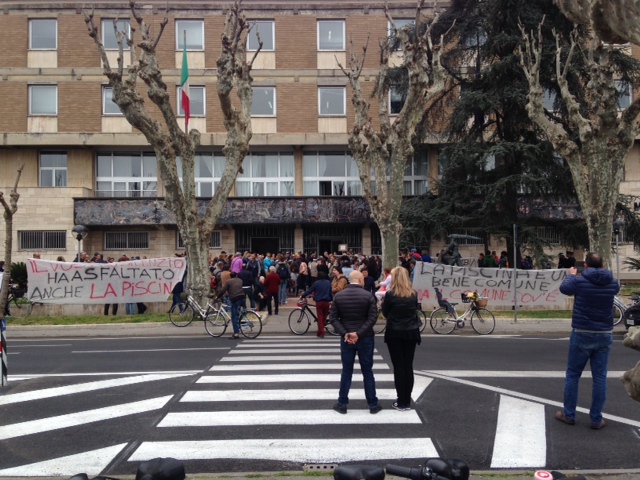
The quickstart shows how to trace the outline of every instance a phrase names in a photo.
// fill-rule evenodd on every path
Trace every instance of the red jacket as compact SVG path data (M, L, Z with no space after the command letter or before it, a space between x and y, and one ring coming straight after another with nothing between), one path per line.
M281 281L280 277L277 273L273 272L268 274L265 278L264 285L266 295L272 294L271 295L278 293Z

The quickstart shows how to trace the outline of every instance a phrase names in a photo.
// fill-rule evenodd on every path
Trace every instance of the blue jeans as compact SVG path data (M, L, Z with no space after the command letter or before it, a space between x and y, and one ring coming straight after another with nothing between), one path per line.
M237 300L231 302L231 316L234 334L240 334L240 327L239 323L240 317L240 309L246 305L246 300L244 296Z
M589 361L593 379L592 398L590 413L590 419L593 424L599 424L602 420L602 410L606 399L607 389L607 370L609 355L613 341L612 333L601 334L572 332L570 340L564 394L564 415L570 419L575 420L579 381L588 360Z
M338 403L345 406L349 403L348 396L351 385L356 353L357 352L359 362L363 377L365 394L369 408L375 408L378 404L378 399L376 395L375 381L372 369L373 367L373 355L375 344L373 336L359 338L356 344L348 344L342 336L341 341L341 351L342 369L339 394Z
M136 313L136 305L133 303L127 303L125 306L127 315L134 314Z
M280 285L279 296L279 303L283 305L287 303L287 286L288 280L282 280Z

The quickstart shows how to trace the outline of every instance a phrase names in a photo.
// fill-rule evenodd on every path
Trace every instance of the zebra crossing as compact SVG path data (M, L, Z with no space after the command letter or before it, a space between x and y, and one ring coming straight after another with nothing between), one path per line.
M417 406L413 411L399 412L389 407L396 398L392 371L379 352L375 352L374 370L378 397L385 409L374 415L370 414L364 395L362 378L356 361L348 414L343 416L330 408L337 398L341 366L338 339L273 336L237 343L206 371L129 372L101 380L62 381L60 386L0 395L0 477L35 476L69 476L82 471L90 475L107 474L116 475L134 471L137 464L148 459L169 456L186 462L190 472L284 470L295 470L306 464L337 464L347 462L381 462L391 460L416 465L425 458L451 455L438 423L451 423L445 418L430 420L438 404L451 398L441 387L455 383L461 388L490 389L488 408L459 414L471 416L486 415L485 428L492 431L492 443L488 457L482 460L481 467L520 469L546 467L548 445L545 403L529 395L512 395L506 390L481 384L468 379L480 376L512 376L518 372L435 371L416 372L413 399ZM136 439L115 435L99 435L82 447L83 451L69 451L56 444L59 438L73 434L78 427L91 428L124 422L140 424ZM44 448L41 459L7 464L1 450L19 452L21 446L33 442L56 446L50 450ZM38 414L38 401L60 401L60 413L42 418ZM109 397L116 391L126 390L131 400L109 404ZM9 420L22 406L30 408L25 421ZM73 400L91 395L91 408L78 408ZM530 377L551 378L551 372L531 372Z

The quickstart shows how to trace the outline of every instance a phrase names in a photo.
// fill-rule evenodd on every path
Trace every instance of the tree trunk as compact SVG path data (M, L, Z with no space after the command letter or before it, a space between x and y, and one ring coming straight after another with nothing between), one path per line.
M17 190L18 186L24 166L24 164L18 168L15 184L10 193L9 204L4 197L4 193L0 191L0 205L2 205L4 210L5 230L5 253L4 258L5 262L3 278L0 289L0 318L3 318L8 297L11 265L12 261L13 231L13 216L18 208L18 201L20 196Z

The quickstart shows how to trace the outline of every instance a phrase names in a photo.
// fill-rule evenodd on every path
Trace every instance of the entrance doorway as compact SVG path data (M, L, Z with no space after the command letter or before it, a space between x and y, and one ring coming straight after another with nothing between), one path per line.
M318 254L321 255L325 252L333 253L338 252L339 245L346 243L339 239L328 238L323 239L321 238L318 242Z
M251 240L251 251L257 253L261 254L272 253L276 253L280 251L279 238L275 237L252 237Z

